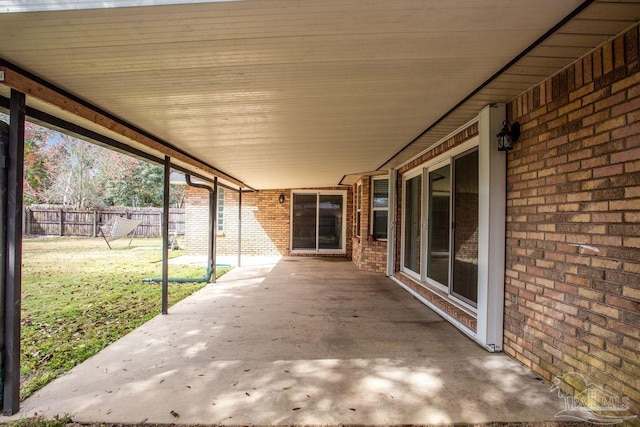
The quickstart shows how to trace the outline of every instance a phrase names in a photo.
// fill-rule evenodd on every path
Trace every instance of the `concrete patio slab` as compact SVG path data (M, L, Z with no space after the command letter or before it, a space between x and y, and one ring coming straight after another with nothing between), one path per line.
M236 268L218 281L171 308L169 315L155 318L85 362L23 402L21 416L71 414L79 422L213 424L230 425L267 424L291 425L476 423L495 421L552 421L563 403L547 384L504 354L488 353L388 279L380 275L357 271L351 262L329 258L284 258L278 264Z

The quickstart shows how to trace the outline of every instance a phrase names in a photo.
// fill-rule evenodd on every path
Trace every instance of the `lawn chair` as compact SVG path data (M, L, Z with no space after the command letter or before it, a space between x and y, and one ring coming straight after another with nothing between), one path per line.
M134 220L116 216L103 225L99 227L100 233L105 240L110 249L112 249L110 242L124 237L131 233L131 237L129 243L129 247L135 234L135 229L143 222L140 220Z
M173 230L169 232L169 241L168 246L170 250L178 250L180 249L180 245L178 233L178 230Z

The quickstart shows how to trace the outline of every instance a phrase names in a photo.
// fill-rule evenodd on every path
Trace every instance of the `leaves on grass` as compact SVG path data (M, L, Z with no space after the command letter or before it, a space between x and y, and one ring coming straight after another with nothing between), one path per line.
M49 382L155 316L160 310L161 302L157 295L157 288L141 282L144 277L158 276L157 254L152 251L108 251L102 239L26 239L23 243L23 324L21 346L23 350L21 368L22 381L21 398L25 398ZM203 284L170 285L171 305L201 288ZM171 274L187 277L198 277L202 275L201 267L171 266ZM153 245L153 239L140 239L144 246Z

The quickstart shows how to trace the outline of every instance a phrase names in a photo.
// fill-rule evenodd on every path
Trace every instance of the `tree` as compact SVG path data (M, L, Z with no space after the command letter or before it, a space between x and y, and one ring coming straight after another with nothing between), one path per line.
M64 134L60 134L57 143L50 146L49 153L49 170L52 176L52 181L49 190L49 201L79 208L103 206L101 195L100 181L98 173L101 154L99 147Z
M134 171L139 165L140 161L130 156L119 153L112 150L105 149L101 157L102 160L99 166L100 174L100 179L102 180L103 198L104 204L108 206L134 206L135 200L135 188L133 180Z
M26 121L25 126L24 182L23 186L25 203L29 204L46 202L45 192L50 184L50 177L48 173L46 158L46 145L48 140L54 135L54 131ZM0 113L0 120L6 123L9 123L9 116Z
M44 203L59 204L81 208L91 208L116 205L133 207L162 206L164 172L162 167L107 148L86 142L74 137L64 134L27 122L25 126L25 159L24 192L25 204ZM174 206L180 206L184 198L184 186L172 186L170 203ZM0 114L0 120L8 121L8 116Z

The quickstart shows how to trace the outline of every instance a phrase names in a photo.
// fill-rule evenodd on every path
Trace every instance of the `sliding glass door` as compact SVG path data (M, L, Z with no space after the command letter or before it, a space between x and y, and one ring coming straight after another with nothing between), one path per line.
M451 293L472 306L477 307L478 259L479 195L479 185L478 150L454 158L454 221L453 256L452 274L453 278Z
M292 234L291 245L292 251L324 253L345 253L345 233L346 225L344 221L345 193L303 192L294 192L292 196Z
M448 286L449 280L450 227L451 183L450 164L430 169L427 174L428 178L427 200L428 204L427 259L427 269L426 274L427 278L442 286Z
M316 232L317 224L317 194L293 194L292 250L315 250L317 246Z
M478 149L473 149L407 176L403 182L403 271L413 277L446 292L471 308L475 308L477 304L478 274L478 198L479 188Z
M342 244L343 228L343 213L344 197L341 195L327 195L319 194L318 214L319 218L318 239L318 249L333 250L339 250L343 248Z
M422 217L422 175L417 175L404 181L403 188L404 211L403 222L403 264L405 271L420 275L421 239L421 235L422 229L421 225Z

